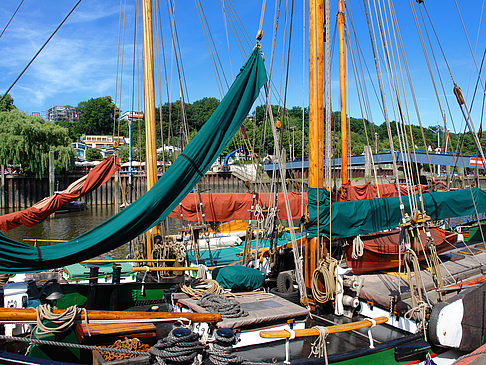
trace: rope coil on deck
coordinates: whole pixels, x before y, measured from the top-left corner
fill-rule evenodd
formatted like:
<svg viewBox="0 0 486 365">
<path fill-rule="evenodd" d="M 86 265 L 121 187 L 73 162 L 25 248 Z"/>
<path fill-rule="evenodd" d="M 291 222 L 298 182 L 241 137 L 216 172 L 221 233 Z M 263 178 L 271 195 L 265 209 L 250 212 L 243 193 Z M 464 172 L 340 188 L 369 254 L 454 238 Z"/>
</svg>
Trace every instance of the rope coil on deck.
<svg viewBox="0 0 486 365">
<path fill-rule="evenodd" d="M 227 298 L 220 295 L 209 293 L 201 297 L 197 302 L 199 306 L 203 307 L 210 312 L 216 313 L 220 313 L 223 318 L 236 318 L 241 317 L 248 316 L 248 312 L 244 311 L 239 303 L 235 300 L 231 298 Z"/>
</svg>

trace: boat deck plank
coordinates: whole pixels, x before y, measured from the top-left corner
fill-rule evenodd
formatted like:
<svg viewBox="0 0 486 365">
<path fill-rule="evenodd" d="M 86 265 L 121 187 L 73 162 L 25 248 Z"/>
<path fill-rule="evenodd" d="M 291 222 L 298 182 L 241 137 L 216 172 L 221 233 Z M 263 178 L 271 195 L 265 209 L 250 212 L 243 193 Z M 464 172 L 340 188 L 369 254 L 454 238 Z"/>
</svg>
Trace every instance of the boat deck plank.
<svg viewBox="0 0 486 365">
<path fill-rule="evenodd" d="M 228 328 L 232 329 L 255 325 L 268 323 L 273 324 L 278 321 L 283 322 L 293 319 L 305 318 L 309 314 L 309 310 L 273 294 L 269 293 L 259 293 L 234 296 L 234 298 L 248 314 L 248 316 L 236 318 L 223 318 L 223 321 L 217 323 L 218 328 Z M 178 303 L 189 308 L 195 312 L 201 313 L 208 312 L 197 304 L 197 301 L 186 296 L 178 298 Z"/>
</svg>

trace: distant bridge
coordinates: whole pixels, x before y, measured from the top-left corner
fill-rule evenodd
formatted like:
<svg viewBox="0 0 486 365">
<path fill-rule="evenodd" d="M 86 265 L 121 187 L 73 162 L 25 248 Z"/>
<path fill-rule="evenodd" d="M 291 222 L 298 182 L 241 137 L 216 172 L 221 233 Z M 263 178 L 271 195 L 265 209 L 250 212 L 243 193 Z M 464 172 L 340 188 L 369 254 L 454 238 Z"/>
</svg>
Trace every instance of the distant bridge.
<svg viewBox="0 0 486 365">
<path fill-rule="evenodd" d="M 428 154 L 431 165 L 454 166 L 465 168 L 483 168 L 483 163 L 482 158 L 474 154 L 439 153 L 429 152 Z M 361 154 L 357 155 L 352 155 L 348 157 L 348 164 L 352 166 L 357 166 L 371 164 L 371 154 Z M 391 152 L 381 152 L 372 154 L 374 164 L 390 164 L 393 162 Z M 307 159 L 302 160 L 287 161 L 287 169 L 307 169 L 309 164 Z M 422 164 L 428 164 L 427 152 L 423 151 L 418 151 L 410 155 L 412 161 Z M 409 156 L 400 152 L 395 152 L 397 162 L 410 161 Z M 341 167 L 341 157 L 332 157 L 332 167 Z M 268 171 L 273 169 L 274 162 L 268 162 L 263 164 L 264 170 Z"/>
</svg>

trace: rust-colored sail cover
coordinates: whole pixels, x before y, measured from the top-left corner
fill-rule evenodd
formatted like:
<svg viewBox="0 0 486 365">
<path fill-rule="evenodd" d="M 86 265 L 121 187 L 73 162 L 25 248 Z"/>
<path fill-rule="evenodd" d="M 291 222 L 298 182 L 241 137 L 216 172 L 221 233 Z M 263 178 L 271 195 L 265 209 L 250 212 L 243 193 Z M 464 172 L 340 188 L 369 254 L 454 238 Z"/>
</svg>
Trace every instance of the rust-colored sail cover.
<svg viewBox="0 0 486 365">
<path fill-rule="evenodd" d="M 99 164 L 95 167 L 86 175 L 72 183 L 66 190 L 43 199 L 32 206 L 24 210 L 7 214 L 0 216 L 0 230 L 5 231 L 13 229 L 21 225 L 25 225 L 27 227 L 31 227 L 41 222 L 58 209 L 64 204 L 75 200 L 103 185 L 117 171 L 120 166 L 119 158 L 115 156 L 108 156 Z"/>
</svg>

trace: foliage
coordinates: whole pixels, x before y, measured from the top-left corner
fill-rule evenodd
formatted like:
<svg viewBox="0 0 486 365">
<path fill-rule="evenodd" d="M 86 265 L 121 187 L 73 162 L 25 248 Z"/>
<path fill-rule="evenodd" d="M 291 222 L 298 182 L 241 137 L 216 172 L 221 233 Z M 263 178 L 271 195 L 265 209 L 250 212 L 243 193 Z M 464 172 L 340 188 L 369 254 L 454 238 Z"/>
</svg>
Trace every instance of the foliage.
<svg viewBox="0 0 486 365">
<path fill-rule="evenodd" d="M 2 101 L 0 103 L 0 112 L 15 110 L 16 108 L 13 103 L 14 101 L 10 94 L 6 94 Z M 3 95 L 0 95 L 0 99 L 1 99 Z"/>
<path fill-rule="evenodd" d="M 86 159 L 88 162 L 95 161 L 101 161 L 103 158 L 102 154 L 100 150 L 95 148 L 89 148 L 86 152 Z"/>
<path fill-rule="evenodd" d="M 72 169 L 74 166 L 75 158 L 74 151 L 70 145 L 70 141 L 67 129 L 59 126 L 49 121 L 45 121 L 39 117 L 30 116 L 15 109 L 8 112 L 0 112 L 0 163 L 4 165 L 12 165 L 16 166 L 21 165 L 24 173 L 34 174 L 39 177 L 44 175 L 48 172 L 49 164 L 49 151 L 55 151 L 55 165 L 56 171 L 60 172 Z"/>
<path fill-rule="evenodd" d="M 106 96 L 104 97 L 92 98 L 87 101 L 81 102 L 78 104 L 77 111 L 80 112 L 79 122 L 77 123 L 78 127 L 76 133 L 80 131 L 84 134 L 93 134 L 97 135 L 112 134 L 113 130 L 114 113 L 116 114 L 114 118 L 119 118 L 119 109 L 115 107 L 110 96 Z"/>
</svg>

